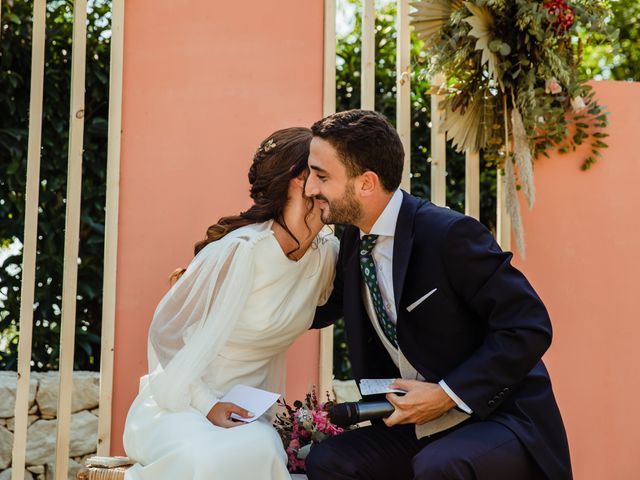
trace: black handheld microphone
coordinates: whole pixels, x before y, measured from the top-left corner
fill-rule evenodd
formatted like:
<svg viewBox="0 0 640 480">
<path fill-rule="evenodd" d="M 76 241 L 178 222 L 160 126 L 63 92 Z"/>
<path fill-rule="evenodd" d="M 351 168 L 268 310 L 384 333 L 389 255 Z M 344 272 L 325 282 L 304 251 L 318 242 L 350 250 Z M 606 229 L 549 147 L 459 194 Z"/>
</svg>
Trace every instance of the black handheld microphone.
<svg viewBox="0 0 640 480">
<path fill-rule="evenodd" d="M 359 423 L 368 420 L 384 418 L 390 416 L 395 410 L 392 404 L 384 399 L 377 401 L 371 401 L 349 402 L 334 404 L 329 410 L 329 417 L 334 424 L 340 427 L 345 427 Z"/>
</svg>

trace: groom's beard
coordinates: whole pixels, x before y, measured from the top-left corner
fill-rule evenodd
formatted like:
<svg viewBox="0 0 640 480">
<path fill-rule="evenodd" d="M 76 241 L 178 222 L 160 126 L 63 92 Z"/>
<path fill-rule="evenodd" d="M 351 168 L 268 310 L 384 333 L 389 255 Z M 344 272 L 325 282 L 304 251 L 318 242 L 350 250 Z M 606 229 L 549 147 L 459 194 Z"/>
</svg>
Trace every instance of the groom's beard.
<svg viewBox="0 0 640 480">
<path fill-rule="evenodd" d="M 326 224 L 356 224 L 362 215 L 362 207 L 355 197 L 355 192 L 352 184 L 347 184 L 343 197 L 334 201 L 330 201 L 325 197 L 318 194 L 315 198 L 327 202 L 327 207 L 321 210 L 321 220 Z"/>
</svg>

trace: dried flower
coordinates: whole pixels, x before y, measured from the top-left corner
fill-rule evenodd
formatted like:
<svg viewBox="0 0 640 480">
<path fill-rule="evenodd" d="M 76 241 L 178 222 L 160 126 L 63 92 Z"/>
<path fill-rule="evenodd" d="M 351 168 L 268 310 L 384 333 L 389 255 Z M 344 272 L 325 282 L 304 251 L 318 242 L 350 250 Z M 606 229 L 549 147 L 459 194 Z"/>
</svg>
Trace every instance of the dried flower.
<svg viewBox="0 0 640 480">
<path fill-rule="evenodd" d="M 572 108 L 575 113 L 579 113 L 585 110 L 587 107 L 582 97 L 581 96 L 577 96 L 571 100 L 571 104 Z"/>
<path fill-rule="evenodd" d="M 558 33 L 564 33 L 574 24 L 574 15 L 573 11 L 564 0 L 544 0 L 543 6 L 554 19 L 552 25 Z"/>
<path fill-rule="evenodd" d="M 554 95 L 559 93 L 562 91 L 562 87 L 558 81 L 555 77 L 551 77 L 545 81 L 545 92 L 548 94 L 554 94 Z"/>
<path fill-rule="evenodd" d="M 481 50 L 482 54 L 481 64 L 486 64 L 490 77 L 499 82 L 500 78 L 498 67 L 499 62 L 497 56 L 489 46 L 493 38 L 494 20 L 490 9 L 486 6 L 477 6 L 470 2 L 465 2 L 465 6 L 468 8 L 472 15 L 464 19 L 472 28 L 469 35 L 477 39 L 475 46 L 475 50 Z"/>
</svg>

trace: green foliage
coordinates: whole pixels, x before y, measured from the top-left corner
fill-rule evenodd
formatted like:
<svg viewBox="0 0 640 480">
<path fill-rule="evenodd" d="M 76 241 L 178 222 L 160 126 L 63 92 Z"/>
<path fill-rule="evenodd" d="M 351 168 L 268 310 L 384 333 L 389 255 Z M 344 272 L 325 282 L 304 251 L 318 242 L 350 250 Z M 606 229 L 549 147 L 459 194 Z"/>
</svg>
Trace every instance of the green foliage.
<svg viewBox="0 0 640 480">
<path fill-rule="evenodd" d="M 411 189 L 413 194 L 428 199 L 430 195 L 430 168 L 431 144 L 429 123 L 431 110 L 429 93 L 431 85 L 428 77 L 413 73 L 411 81 L 412 127 L 411 138 Z M 396 112 L 395 88 L 396 82 L 396 50 L 395 3 L 388 3 L 377 9 L 375 37 L 376 55 L 375 77 L 376 85 L 376 110 L 384 114 L 395 124 Z M 360 108 L 360 73 L 361 60 L 360 39 L 362 27 L 360 13 L 358 12 L 353 30 L 344 36 L 338 37 L 337 48 L 337 111 Z M 447 205 L 455 210 L 464 212 L 464 175 L 465 158 L 448 144 L 447 149 Z M 495 168 L 483 166 L 481 170 L 481 219 L 490 229 L 495 230 Z M 341 320 L 335 325 L 334 336 L 334 374 L 337 379 L 351 379 L 344 324 Z M 419 41 L 413 36 L 412 41 L 412 64 L 425 64 L 426 58 Z"/>
<path fill-rule="evenodd" d="M 45 55 L 45 78 L 36 280 L 32 363 L 34 370 L 54 370 L 58 366 L 65 216 L 66 170 L 68 141 L 72 22 L 73 1 L 48 1 Z M 95 0 L 90 3 L 88 18 L 83 175 L 76 325 L 75 369 L 99 369 L 106 160 L 109 60 L 109 19 L 110 3 L 106 0 Z M 6 246 L 15 239 L 22 239 L 24 226 L 29 100 L 31 65 L 32 1 L 14 0 L 2 4 L 2 24 L 0 80 L 0 244 Z M 0 267 L 0 290 L 7 297 L 0 302 L 0 336 L 7 342 L 0 351 L 0 369 L 16 369 L 22 255 L 18 254 L 6 259 Z"/>
<path fill-rule="evenodd" d="M 588 44 L 585 40 L 585 32 L 579 32 L 582 47 L 582 69 L 586 78 L 636 81 L 640 81 L 640 2 L 636 0 L 610 0 L 612 15 L 607 19 L 611 27 L 618 32 L 617 42 L 613 42 L 604 34 L 596 35 L 597 42 Z"/>
</svg>

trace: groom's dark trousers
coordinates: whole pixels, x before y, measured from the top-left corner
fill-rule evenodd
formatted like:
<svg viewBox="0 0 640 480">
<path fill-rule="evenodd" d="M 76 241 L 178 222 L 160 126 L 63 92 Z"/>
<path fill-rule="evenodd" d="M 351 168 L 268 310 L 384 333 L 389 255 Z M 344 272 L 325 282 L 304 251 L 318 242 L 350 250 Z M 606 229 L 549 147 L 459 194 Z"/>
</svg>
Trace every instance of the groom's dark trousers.
<svg viewBox="0 0 640 480">
<path fill-rule="evenodd" d="M 562 420 L 553 394 L 549 377 L 541 358 L 550 345 L 552 334 L 550 321 L 546 308 L 525 277 L 511 265 L 511 254 L 501 250 L 488 230 L 475 220 L 404 193 L 395 231 L 392 262 L 398 345 L 406 358 L 428 382 L 436 383 L 442 380 L 473 412 L 471 418 L 456 428 L 417 441 L 413 426 L 387 427 L 383 424 L 328 439 L 311 449 L 307 471 L 311 480 L 358 478 L 393 479 L 416 478 L 441 479 L 518 480 L 539 479 L 564 480 L 572 478 L 568 445 Z M 362 282 L 358 256 L 360 237 L 357 227 L 347 226 L 343 232 L 333 293 L 328 303 L 317 311 L 313 327 L 321 328 L 344 316 L 350 357 L 354 378 L 398 378 L 399 371 L 374 330 L 362 300 Z M 414 303 L 435 289 L 434 293 L 416 307 Z"/>
<path fill-rule="evenodd" d="M 402 425 L 389 428 L 382 424 L 358 429 L 344 434 L 314 448 L 313 455 L 308 456 L 306 464 L 309 480 L 324 480 L 328 479 L 343 480 L 396 480 L 413 479 L 420 480 L 469 479 L 506 480 L 538 480 L 546 478 L 512 432 L 497 422 L 468 422 L 449 431 L 417 440 L 414 427 L 409 425 Z"/>
</svg>

